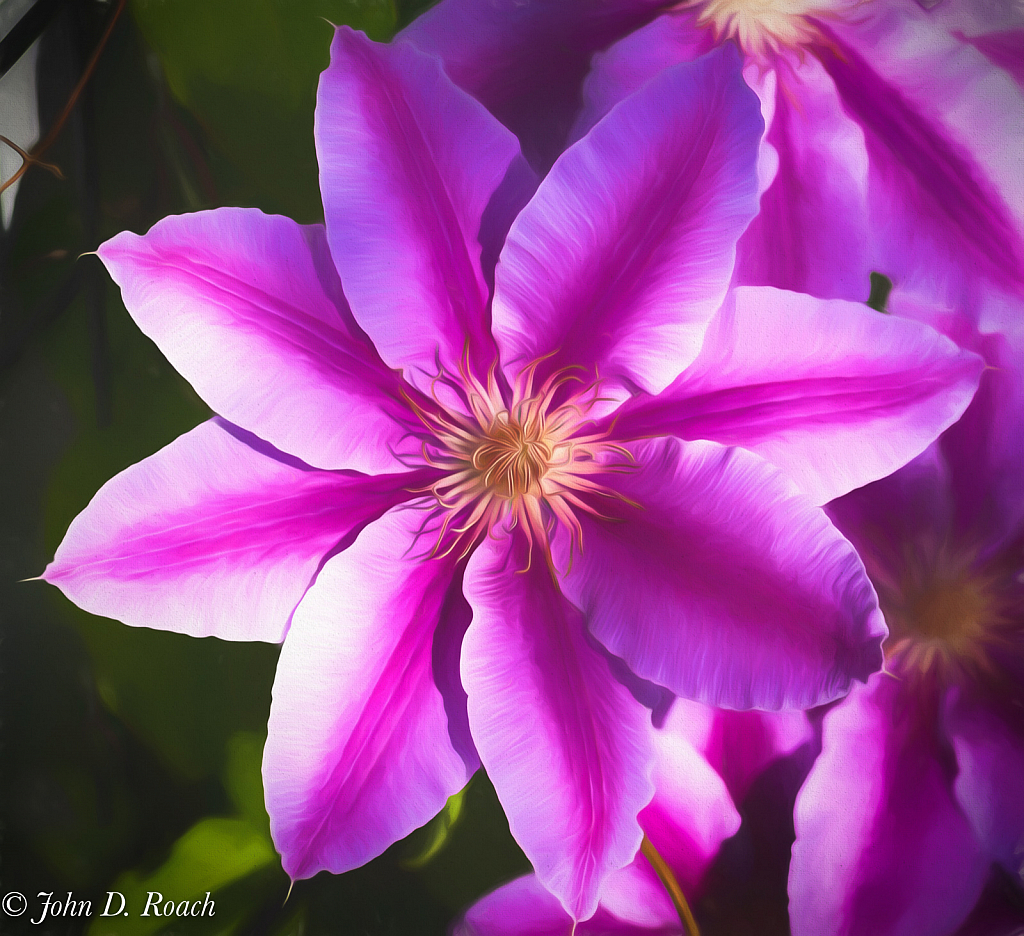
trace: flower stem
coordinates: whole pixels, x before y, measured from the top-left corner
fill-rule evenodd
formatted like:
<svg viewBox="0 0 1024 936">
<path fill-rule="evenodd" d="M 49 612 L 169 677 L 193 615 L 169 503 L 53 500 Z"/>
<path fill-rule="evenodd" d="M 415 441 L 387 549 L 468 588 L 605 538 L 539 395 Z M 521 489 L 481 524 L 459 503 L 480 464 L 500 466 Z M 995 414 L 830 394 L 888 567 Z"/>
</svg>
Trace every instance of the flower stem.
<svg viewBox="0 0 1024 936">
<path fill-rule="evenodd" d="M 699 929 L 683 892 L 672 871 L 645 833 L 642 840 L 641 850 L 661 881 L 669 895 L 684 926 L 687 936 L 700 936 Z"/>
</svg>

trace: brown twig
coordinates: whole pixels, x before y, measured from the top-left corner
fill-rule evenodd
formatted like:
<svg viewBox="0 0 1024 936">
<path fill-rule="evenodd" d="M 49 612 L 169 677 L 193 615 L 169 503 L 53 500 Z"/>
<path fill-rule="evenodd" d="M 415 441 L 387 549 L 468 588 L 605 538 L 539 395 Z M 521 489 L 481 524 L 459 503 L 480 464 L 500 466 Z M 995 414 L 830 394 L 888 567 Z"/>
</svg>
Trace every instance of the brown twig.
<svg viewBox="0 0 1024 936">
<path fill-rule="evenodd" d="M 25 165 L 30 164 L 36 164 L 50 172 L 60 179 L 65 179 L 63 173 L 57 165 L 44 162 L 27 152 L 16 143 L 4 135 L 0 134 L 0 142 L 6 144 L 20 155 Z M 0 189 L 1 192 L 11 183 L 5 183 Z"/>
<path fill-rule="evenodd" d="M 118 4 L 105 29 L 103 34 L 79 80 L 68 99 L 62 111 L 51 127 L 45 138 L 34 146 L 29 154 L 5 137 L 0 137 L 2 141 L 17 151 L 22 158 L 22 165 L 8 180 L 0 184 L 0 193 L 15 183 L 27 170 L 30 165 L 37 164 L 54 172 L 60 179 L 64 177 L 56 166 L 42 162 L 40 158 L 56 140 L 88 81 L 91 77 L 116 23 L 126 4 L 126 0 L 118 0 Z"/>
</svg>

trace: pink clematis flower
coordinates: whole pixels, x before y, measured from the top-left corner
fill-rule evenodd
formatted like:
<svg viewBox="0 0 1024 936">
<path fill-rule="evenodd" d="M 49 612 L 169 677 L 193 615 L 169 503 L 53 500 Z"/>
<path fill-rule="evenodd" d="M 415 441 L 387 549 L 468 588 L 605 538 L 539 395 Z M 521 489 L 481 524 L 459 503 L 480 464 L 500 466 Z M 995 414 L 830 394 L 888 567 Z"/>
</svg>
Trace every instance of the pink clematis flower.
<svg viewBox="0 0 1024 936">
<path fill-rule="evenodd" d="M 894 475 L 836 501 L 828 511 L 857 545 L 877 588 L 892 632 L 886 644 L 887 669 L 856 689 L 824 718 L 822 752 L 798 797 L 790 886 L 792 927 L 795 936 L 852 936 L 856 934 L 943 936 L 956 932 L 981 897 L 994 862 L 1019 881 L 1024 867 L 1024 489 L 1020 472 L 1024 453 L 1024 364 L 1019 336 L 978 335 L 962 320 L 950 319 L 959 340 L 982 351 L 991 365 L 967 414 L 924 455 Z M 983 932 L 1004 932 L 993 924 Z"/>
<path fill-rule="evenodd" d="M 165 219 L 144 236 L 120 234 L 98 250 L 136 320 L 219 415 L 107 484 L 72 526 L 44 576 L 86 609 L 134 624 L 233 639 L 283 640 L 263 765 L 273 837 L 292 878 L 359 866 L 432 817 L 483 762 L 535 873 L 575 920 L 593 915 L 603 881 L 633 860 L 642 837 L 637 815 L 652 797 L 650 715 L 612 671 L 650 681 L 678 695 L 735 708 L 807 707 L 839 696 L 880 666 L 884 624 L 860 560 L 817 505 L 905 464 L 960 415 L 975 390 L 982 362 L 930 329 L 854 306 L 766 289 L 729 290 L 736 242 L 756 210 L 755 156 L 764 124 L 730 50 L 664 72 L 612 110 L 558 161 L 522 210 L 523 164 L 515 137 L 445 75 L 438 60 L 402 42 L 387 47 L 340 28 L 317 96 L 316 133 L 326 225 L 305 227 L 251 210 L 229 209 Z"/>
<path fill-rule="evenodd" d="M 724 711 L 677 699 L 661 728 L 650 727 L 655 753 L 653 778 L 656 794 L 639 816 L 640 825 L 690 903 L 702 893 L 705 874 L 724 841 L 740 829 L 738 808 L 754 780 L 772 763 L 811 741 L 813 732 L 805 715 L 800 712 L 765 713 Z M 631 864 L 609 876 L 603 887 L 597 913 L 574 929 L 579 936 L 683 936 L 681 918 L 646 856 L 638 855 Z M 475 903 L 454 928 L 454 936 L 564 936 L 573 926 L 563 906 L 541 885 L 534 874 L 504 885 Z"/>
<path fill-rule="evenodd" d="M 740 47 L 746 61 L 745 79 L 759 94 L 767 126 L 761 163 L 762 209 L 738 244 L 738 281 L 790 289 L 822 296 L 866 300 L 870 273 L 877 270 L 898 284 L 950 307 L 977 305 L 985 292 L 1024 295 L 1024 186 L 1018 153 L 1024 134 L 1024 8 L 1015 3 L 950 0 L 607 0 L 597 3 L 444 0 L 403 31 L 417 46 L 442 56 L 449 74 L 527 141 L 524 146 L 536 164 L 543 166 L 612 106 L 667 66 L 693 60 L 724 43 Z"/>
</svg>

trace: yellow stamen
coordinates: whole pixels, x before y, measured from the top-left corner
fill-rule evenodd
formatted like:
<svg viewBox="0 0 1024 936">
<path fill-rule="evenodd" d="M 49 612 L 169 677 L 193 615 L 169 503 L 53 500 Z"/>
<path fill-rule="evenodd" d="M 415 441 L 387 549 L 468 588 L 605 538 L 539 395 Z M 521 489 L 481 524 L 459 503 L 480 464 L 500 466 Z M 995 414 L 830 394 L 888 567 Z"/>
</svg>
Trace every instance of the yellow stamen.
<svg viewBox="0 0 1024 936">
<path fill-rule="evenodd" d="M 828 18 L 843 8 L 852 5 L 850 0 L 685 0 L 676 8 L 697 10 L 697 24 L 712 28 L 718 41 L 735 39 L 746 53 L 755 57 L 763 57 L 786 48 L 799 49 L 822 39 L 820 33 L 812 18 Z"/>
<path fill-rule="evenodd" d="M 526 366 L 510 391 L 501 391 L 496 365 L 491 366 L 484 386 L 463 362 L 458 381 L 440 372 L 431 385 L 434 406 L 406 398 L 426 432 L 422 440 L 422 461 L 446 475 L 428 488 L 435 498 L 431 514 L 417 535 L 437 535 L 430 555 L 439 558 L 456 554 L 463 556 L 485 535 L 491 535 L 501 523 L 510 530 L 519 526 L 529 545 L 527 569 L 531 566 L 533 545 L 541 549 L 549 569 L 554 573 L 549 543 L 555 526 L 568 531 L 572 550 L 582 549 L 582 529 L 576 511 L 599 517 L 601 513 L 585 497 L 611 497 L 631 503 L 590 476 L 627 470 L 633 466 L 630 451 L 609 441 L 607 432 L 579 431 L 592 425 L 586 415 L 599 400 L 599 379 L 574 392 L 567 389 L 571 383 L 584 383 L 580 374 L 567 369 L 554 372 L 535 390 L 536 375 L 543 358 Z M 473 415 L 452 412 L 438 399 L 437 386 L 449 387 Z"/>
</svg>

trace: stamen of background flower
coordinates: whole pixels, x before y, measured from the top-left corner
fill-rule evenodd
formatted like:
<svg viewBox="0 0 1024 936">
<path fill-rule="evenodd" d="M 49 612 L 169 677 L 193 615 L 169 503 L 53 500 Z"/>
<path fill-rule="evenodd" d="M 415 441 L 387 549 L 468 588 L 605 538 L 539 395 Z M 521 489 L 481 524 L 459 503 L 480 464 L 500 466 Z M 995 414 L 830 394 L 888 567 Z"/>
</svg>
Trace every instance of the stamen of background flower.
<svg viewBox="0 0 1024 936">
<path fill-rule="evenodd" d="M 883 610 L 890 625 L 890 635 L 884 646 L 887 667 L 901 674 L 935 679 L 944 684 L 959 681 L 964 675 L 973 680 L 998 678 L 992 651 L 1013 645 L 1019 631 L 1013 588 L 1007 588 L 1007 570 L 998 564 L 979 564 L 976 550 L 953 549 L 947 544 L 906 544 L 902 551 L 902 575 L 889 574 L 875 562 L 868 572 L 873 573 Z"/>
<path fill-rule="evenodd" d="M 644 855 L 661 881 L 674 905 L 688 936 L 700 936 L 699 929 L 681 888 L 672 871 L 645 833 L 641 843 L 641 850 Z"/>
<path fill-rule="evenodd" d="M 753 57 L 764 57 L 788 48 L 797 50 L 822 40 L 823 35 L 811 17 L 826 17 L 834 13 L 837 7 L 851 5 L 845 0 L 684 0 L 676 5 L 677 10 L 696 10 L 698 25 L 711 28 L 717 41 L 736 40 L 744 52 Z"/>
</svg>

